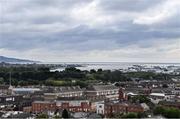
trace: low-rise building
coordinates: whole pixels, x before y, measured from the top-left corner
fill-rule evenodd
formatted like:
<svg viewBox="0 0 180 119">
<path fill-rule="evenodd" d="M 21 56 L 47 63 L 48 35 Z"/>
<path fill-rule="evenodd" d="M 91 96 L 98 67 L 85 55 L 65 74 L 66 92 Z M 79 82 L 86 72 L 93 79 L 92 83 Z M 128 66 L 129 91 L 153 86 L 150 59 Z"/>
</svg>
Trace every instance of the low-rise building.
<svg viewBox="0 0 180 119">
<path fill-rule="evenodd" d="M 0 94 L 11 94 L 11 89 L 9 87 L 11 86 L 7 85 L 0 85 Z"/>
<path fill-rule="evenodd" d="M 49 111 L 52 112 L 50 111 L 54 112 L 57 108 L 56 107 L 56 103 L 53 101 L 54 102 L 50 101 L 34 101 L 32 104 L 32 112 L 34 113 L 49 112 Z"/>
<path fill-rule="evenodd" d="M 102 103 L 98 103 L 96 106 L 96 112 L 97 114 L 101 114 L 104 115 L 105 109 L 104 108 L 104 104 L 105 106 L 104 102 L 100 102 Z"/>
<path fill-rule="evenodd" d="M 90 101 L 84 98 L 58 98 L 58 101 L 57 99 L 56 104 L 57 108 L 61 110 L 66 109 L 72 112 L 87 112 L 91 111 L 91 105 Z"/>
<path fill-rule="evenodd" d="M 91 104 L 89 100 L 82 98 L 63 98 L 61 97 L 56 100 L 52 101 L 34 101 L 32 104 L 32 111 L 33 113 L 48 112 L 53 112 L 57 110 L 62 110 L 67 109 L 68 111 L 75 112 L 90 112 L 91 110 Z"/>
<path fill-rule="evenodd" d="M 82 89 L 78 86 L 70 86 L 68 87 L 56 87 L 53 92 L 49 93 L 44 93 L 45 100 L 54 100 L 58 98 L 59 97 L 68 97 L 66 98 L 71 97 L 79 97 L 83 96 L 83 91 L 84 93 L 83 89 Z"/>
<path fill-rule="evenodd" d="M 158 104 L 162 106 L 168 107 L 172 107 L 180 109 L 180 102 L 166 101 L 160 101 Z"/>
<path fill-rule="evenodd" d="M 40 91 L 40 89 L 38 88 L 13 88 L 12 91 L 13 94 L 17 94 L 26 95 L 34 93 L 38 91 Z"/>
<path fill-rule="evenodd" d="M 134 104 L 126 102 L 116 102 L 118 103 L 111 102 L 107 102 L 109 103 L 105 103 L 104 108 L 104 114 L 106 117 L 110 117 L 114 114 L 123 113 L 136 112 L 134 113 L 144 112 L 144 108 L 139 104 Z"/>
<path fill-rule="evenodd" d="M 1 109 L 5 109 L 5 110 L 9 108 L 10 106 L 10 108 L 15 107 L 23 100 L 23 97 L 22 96 L 14 95 L 0 95 L 0 107 Z"/>
<path fill-rule="evenodd" d="M 92 100 L 100 99 L 104 99 L 115 100 L 119 98 L 119 88 L 113 85 L 94 85 L 96 86 L 92 86 L 88 87 L 85 93 L 88 98 Z"/>
<path fill-rule="evenodd" d="M 157 104 L 161 101 L 165 100 L 165 94 L 163 93 L 151 93 L 149 96 L 149 97 L 152 103 L 153 102 L 155 104 Z"/>
</svg>

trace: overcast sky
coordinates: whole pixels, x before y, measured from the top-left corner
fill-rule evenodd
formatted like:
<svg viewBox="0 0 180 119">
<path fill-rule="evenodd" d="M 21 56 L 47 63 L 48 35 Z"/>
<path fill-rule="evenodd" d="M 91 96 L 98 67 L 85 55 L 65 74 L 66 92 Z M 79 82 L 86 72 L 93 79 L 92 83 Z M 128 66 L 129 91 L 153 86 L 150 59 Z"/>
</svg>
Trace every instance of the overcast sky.
<svg viewBox="0 0 180 119">
<path fill-rule="evenodd" d="M 180 62 L 180 0 L 0 0 L 0 55 L 19 58 L 36 60 L 48 62 L 96 62 L 94 61 L 103 62 Z"/>
</svg>

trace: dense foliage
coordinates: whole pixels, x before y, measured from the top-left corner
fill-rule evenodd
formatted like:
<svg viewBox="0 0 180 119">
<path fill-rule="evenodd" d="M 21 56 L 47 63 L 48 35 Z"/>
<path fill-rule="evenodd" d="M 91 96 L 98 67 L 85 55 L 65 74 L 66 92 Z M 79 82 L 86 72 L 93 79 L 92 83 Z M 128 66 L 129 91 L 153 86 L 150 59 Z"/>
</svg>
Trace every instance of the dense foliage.
<svg viewBox="0 0 180 119">
<path fill-rule="evenodd" d="M 180 110 L 175 108 L 171 108 L 159 106 L 155 108 L 154 111 L 154 115 L 161 115 L 167 118 L 180 118 Z"/>
<path fill-rule="evenodd" d="M 138 95 L 133 97 L 129 100 L 132 101 L 134 103 L 147 103 L 151 102 L 149 98 L 146 97 L 148 96 L 142 95 Z"/>
<path fill-rule="evenodd" d="M 61 86 L 75 85 L 79 85 L 82 87 L 84 87 L 91 83 L 105 82 L 106 83 L 110 82 L 129 81 L 134 78 L 145 79 L 156 79 L 165 80 L 170 79 L 170 75 L 166 74 L 158 74 L 150 72 L 132 72 L 124 73 L 120 71 L 116 70 L 117 71 L 104 70 L 100 69 L 98 70 L 82 71 L 78 69 L 71 67 L 67 68 L 63 71 L 57 72 L 59 71 L 54 72 L 50 72 L 50 69 L 47 67 L 38 67 L 34 66 L 36 67 L 0 67 L 0 84 L 9 84 L 9 80 L 10 74 L 11 71 L 12 83 L 12 84 L 16 86 L 19 85 L 23 86 L 30 85 L 42 85 Z"/>
</svg>

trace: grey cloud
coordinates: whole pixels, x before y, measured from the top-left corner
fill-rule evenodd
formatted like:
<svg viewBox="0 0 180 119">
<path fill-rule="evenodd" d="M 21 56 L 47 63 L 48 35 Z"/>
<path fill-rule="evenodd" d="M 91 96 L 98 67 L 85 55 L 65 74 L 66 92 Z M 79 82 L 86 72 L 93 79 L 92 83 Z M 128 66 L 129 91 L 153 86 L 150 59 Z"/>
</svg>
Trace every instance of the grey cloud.
<svg viewBox="0 0 180 119">
<path fill-rule="evenodd" d="M 115 21 L 111 24 L 96 25 L 92 27 L 89 26 L 85 23 L 78 21 L 74 19 L 70 16 L 70 12 L 73 10 L 74 6 L 84 3 L 84 5 L 94 1 L 92 0 L 26 0 L 14 0 L 10 4 L 10 0 L 7 0 L 7 2 L 0 2 L 0 4 L 6 4 L 3 7 L 3 11 L 0 12 L 0 48 L 18 51 L 27 51 L 32 49 L 45 48 L 51 51 L 62 51 L 71 50 L 81 52 L 90 52 L 94 50 L 104 50 L 109 51 L 124 48 L 133 45 L 143 48 L 155 47 L 153 43 L 156 40 L 162 39 L 165 41 L 172 39 L 180 38 L 180 31 L 178 30 L 180 27 L 179 21 L 180 17 L 179 13 L 160 24 L 152 25 L 142 25 L 133 23 L 133 18 L 122 20 L 124 21 L 119 20 L 117 16 L 122 12 L 127 12 L 126 18 L 130 14 L 136 12 L 136 14 L 143 12 L 145 10 L 157 5 L 162 4 L 163 0 L 98 0 L 100 1 L 97 7 L 101 8 L 101 13 L 105 16 L 110 14 Z M 81 18 L 80 14 L 78 18 Z M 8 26 L 5 24 L 11 24 Z"/>
<path fill-rule="evenodd" d="M 109 10 L 115 12 L 119 11 L 134 12 L 140 12 L 147 9 L 151 7 L 159 4 L 165 1 L 166 0 L 101 0 L 100 3 L 101 7 L 107 10 L 107 11 Z"/>
</svg>

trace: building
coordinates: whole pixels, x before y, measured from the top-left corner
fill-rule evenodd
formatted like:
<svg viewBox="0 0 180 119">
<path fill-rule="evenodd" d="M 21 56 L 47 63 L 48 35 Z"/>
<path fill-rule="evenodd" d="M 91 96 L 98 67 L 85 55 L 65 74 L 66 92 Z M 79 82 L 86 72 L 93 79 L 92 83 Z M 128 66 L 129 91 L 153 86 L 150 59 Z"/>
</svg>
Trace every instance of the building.
<svg viewBox="0 0 180 119">
<path fill-rule="evenodd" d="M 30 106 L 28 107 L 23 107 L 23 112 L 31 113 L 30 112 L 32 111 L 32 107 Z"/>
<path fill-rule="evenodd" d="M 11 90 L 8 88 L 11 86 L 7 85 L 0 85 L 0 94 L 11 94 Z"/>
<path fill-rule="evenodd" d="M 104 102 L 100 102 L 102 103 L 98 103 L 96 109 L 96 113 L 99 114 L 104 115 Z"/>
<path fill-rule="evenodd" d="M 89 100 L 82 98 L 63 98 L 61 97 L 54 101 L 34 101 L 32 104 L 32 111 L 33 113 L 48 112 L 53 112 L 57 110 L 62 110 L 67 109 L 68 111 L 75 112 L 90 112 L 91 110 L 91 104 Z"/>
<path fill-rule="evenodd" d="M 165 100 L 165 94 L 163 93 L 151 93 L 149 96 L 149 97 L 152 103 L 153 102 L 155 104 L 157 104 L 161 101 Z"/>
<path fill-rule="evenodd" d="M 180 109 L 180 102 L 166 101 L 161 101 L 157 104 L 165 107 L 172 107 Z"/>
<path fill-rule="evenodd" d="M 124 100 L 128 100 L 128 96 L 125 92 L 124 89 L 120 88 L 119 91 L 119 100 L 123 101 Z"/>
<path fill-rule="evenodd" d="M 12 91 L 13 94 L 19 94 L 26 95 L 34 93 L 38 91 L 40 91 L 40 89 L 38 88 L 13 88 Z"/>
<path fill-rule="evenodd" d="M 16 106 L 16 110 L 19 111 L 23 111 L 25 109 L 23 108 L 30 107 L 31 107 L 33 101 L 31 100 L 33 99 L 27 98 L 23 98 L 20 102 L 19 100 L 19 104 Z"/>
<path fill-rule="evenodd" d="M 83 92 L 85 92 L 78 86 L 72 86 L 70 87 L 55 87 L 54 91 L 49 93 L 44 93 L 45 100 L 54 100 L 58 98 L 59 97 L 68 97 L 66 98 L 71 97 L 79 97 L 83 96 Z"/>
<path fill-rule="evenodd" d="M 56 109 L 56 103 L 53 101 L 54 102 L 50 101 L 34 101 L 32 104 L 32 112 L 35 113 L 50 112 L 54 112 Z"/>
<path fill-rule="evenodd" d="M 57 99 L 56 104 L 57 108 L 61 110 L 66 109 L 72 112 L 90 112 L 91 110 L 91 105 L 90 101 L 84 98 L 58 98 L 58 101 Z"/>
<path fill-rule="evenodd" d="M 123 113 L 128 113 L 133 112 L 135 113 L 144 112 L 144 108 L 139 104 L 134 104 L 126 102 L 114 102 L 116 103 L 112 102 L 107 102 L 106 104 L 105 102 L 104 109 L 104 114 L 106 117 L 110 117 L 114 114 Z"/>
<path fill-rule="evenodd" d="M 86 95 L 88 99 L 94 100 L 99 99 L 104 99 L 115 100 L 119 98 L 119 88 L 113 85 L 94 85 L 96 86 L 92 86 L 88 87 L 86 91 L 85 90 L 85 95 Z"/>
<path fill-rule="evenodd" d="M 14 95 L 1 95 L 0 98 L 0 108 L 4 110 L 12 109 L 13 108 L 19 105 L 19 104 L 23 99 L 23 97 L 22 96 Z"/>
<path fill-rule="evenodd" d="M 61 87 L 56 90 L 59 94 L 58 96 L 61 97 L 81 97 L 83 94 L 83 90 L 78 86 L 73 86 L 69 87 Z"/>
<path fill-rule="evenodd" d="M 34 119 L 33 115 L 29 113 L 23 113 L 25 112 L 21 113 L 20 113 L 13 115 L 8 116 L 7 118 L 11 118 L 14 119 L 12 118 L 17 119 L 21 119 L 19 118 L 26 119 Z"/>
</svg>

